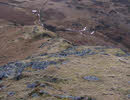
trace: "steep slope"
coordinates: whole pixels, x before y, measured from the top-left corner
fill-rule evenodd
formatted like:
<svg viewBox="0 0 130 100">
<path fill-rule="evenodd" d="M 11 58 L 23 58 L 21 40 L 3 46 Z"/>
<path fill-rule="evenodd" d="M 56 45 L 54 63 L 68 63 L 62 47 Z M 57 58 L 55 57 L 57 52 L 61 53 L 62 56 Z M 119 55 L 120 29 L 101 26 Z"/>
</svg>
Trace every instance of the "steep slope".
<svg viewBox="0 0 130 100">
<path fill-rule="evenodd" d="M 130 2 L 129 0 L 61 0 L 0 0 L 0 6 L 1 10 L 0 19 L 0 100 L 129 100 L 130 98 L 130 53 L 126 51 L 129 50 L 130 46 L 130 28 L 129 8 Z M 40 11 L 40 20 L 37 14 L 32 14 L 32 10 L 35 10 Z M 40 25 L 41 23 L 44 27 Z M 41 21 L 39 24 L 39 20 Z"/>
<path fill-rule="evenodd" d="M 49 40 L 49 41 L 40 46 L 40 52 L 37 50 L 38 54 L 30 56 L 24 60 L 9 63 L 5 65 L 0 67 L 0 99 L 3 100 L 111 100 L 128 100 L 130 94 L 129 93 L 130 87 L 129 89 L 130 72 L 129 68 L 130 62 L 130 58 L 129 54 L 117 48 L 106 47 L 100 46 L 74 46 L 69 42 L 63 39 L 59 38 L 55 38 Z"/>
</svg>

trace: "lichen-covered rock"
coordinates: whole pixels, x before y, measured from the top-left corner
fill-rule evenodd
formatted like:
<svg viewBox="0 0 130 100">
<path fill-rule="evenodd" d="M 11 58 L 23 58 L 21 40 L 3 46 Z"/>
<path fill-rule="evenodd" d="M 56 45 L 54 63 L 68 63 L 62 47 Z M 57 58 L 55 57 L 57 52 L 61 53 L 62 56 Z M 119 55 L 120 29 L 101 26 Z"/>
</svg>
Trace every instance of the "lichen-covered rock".
<svg viewBox="0 0 130 100">
<path fill-rule="evenodd" d="M 23 62 L 11 62 L 7 64 L 0 67 L 0 79 L 5 78 L 14 79 L 19 80 L 25 67 L 26 67 L 26 64 Z"/>
</svg>

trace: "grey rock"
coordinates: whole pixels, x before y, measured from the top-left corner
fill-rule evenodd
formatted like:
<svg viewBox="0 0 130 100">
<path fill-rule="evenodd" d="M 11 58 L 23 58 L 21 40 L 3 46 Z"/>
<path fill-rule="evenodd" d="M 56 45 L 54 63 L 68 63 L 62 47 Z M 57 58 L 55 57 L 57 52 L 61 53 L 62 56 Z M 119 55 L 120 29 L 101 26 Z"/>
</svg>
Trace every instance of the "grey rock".
<svg viewBox="0 0 130 100">
<path fill-rule="evenodd" d="M 53 61 L 35 61 L 31 62 L 27 62 L 29 63 L 23 62 L 11 62 L 5 65 L 1 66 L 0 67 L 0 80 L 3 80 L 1 79 L 6 78 L 18 80 L 22 78 L 22 73 L 26 67 L 32 67 L 34 69 L 40 69 L 38 70 L 43 69 L 44 69 L 48 67 L 48 66 L 53 64 L 57 64 L 57 62 Z"/>
<path fill-rule="evenodd" d="M 38 97 L 39 95 L 36 93 L 34 93 L 30 96 L 34 97 Z"/>
<path fill-rule="evenodd" d="M 34 88 L 38 86 L 38 84 L 36 83 L 30 83 L 32 84 L 28 84 L 27 87 L 28 88 Z"/>
<path fill-rule="evenodd" d="M 53 95 L 56 97 L 61 99 L 65 99 L 76 100 L 88 100 L 88 97 L 84 97 L 76 96 L 71 96 L 59 95 Z"/>
<path fill-rule="evenodd" d="M 99 81 L 99 78 L 95 76 L 86 76 L 82 78 L 86 79 L 84 80 L 93 81 Z"/>
<path fill-rule="evenodd" d="M 37 62 L 31 62 L 31 65 L 33 69 L 44 69 L 48 67 L 48 66 L 54 64 L 58 64 L 54 61 L 40 61 L 42 62 L 39 61 Z"/>
<path fill-rule="evenodd" d="M 40 90 L 39 93 L 40 95 L 44 94 L 49 95 L 49 93 L 43 90 Z"/>
<path fill-rule="evenodd" d="M 7 87 L 3 85 L 0 85 L 0 90 L 2 90 Z"/>
<path fill-rule="evenodd" d="M 19 79 L 22 74 L 22 73 L 24 69 L 24 67 L 25 67 L 23 62 L 11 62 L 3 66 L 1 66 L 0 73 L 0 79 L 6 78 L 13 79 Z"/>
<path fill-rule="evenodd" d="M 130 99 L 130 94 L 128 94 L 128 99 Z"/>
<path fill-rule="evenodd" d="M 15 94 L 16 93 L 12 91 L 7 93 L 9 97 L 10 96 L 14 96 Z"/>
<path fill-rule="evenodd" d="M 43 84 L 40 84 L 40 87 L 45 87 L 47 85 Z"/>
</svg>

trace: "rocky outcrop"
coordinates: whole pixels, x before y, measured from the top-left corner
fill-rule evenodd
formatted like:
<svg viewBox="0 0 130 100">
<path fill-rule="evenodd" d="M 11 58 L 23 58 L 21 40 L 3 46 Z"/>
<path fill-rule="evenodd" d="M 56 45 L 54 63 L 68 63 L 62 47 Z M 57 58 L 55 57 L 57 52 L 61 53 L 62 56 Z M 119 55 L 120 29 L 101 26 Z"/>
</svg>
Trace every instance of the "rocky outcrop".
<svg viewBox="0 0 130 100">
<path fill-rule="evenodd" d="M 111 100 L 119 100 L 128 99 L 129 91 L 128 87 L 129 83 L 128 79 L 129 79 L 129 71 L 130 54 L 120 49 L 106 46 L 75 46 L 71 44 L 67 41 L 61 38 L 54 38 L 47 42 L 47 44 L 39 48 L 43 51 L 37 55 L 33 55 L 28 57 L 24 60 L 9 63 L 0 67 L 0 98 L 3 100 L 10 99 L 14 100 L 21 99 L 26 99 L 30 100 L 37 99 L 35 100 L 44 98 L 44 100 L 82 100 L 108 100 L 113 97 L 115 98 Z"/>
</svg>

